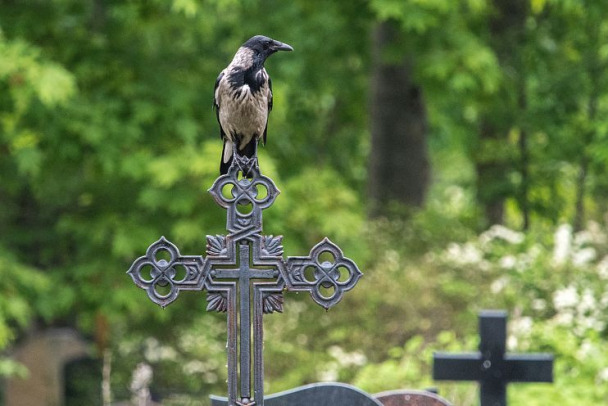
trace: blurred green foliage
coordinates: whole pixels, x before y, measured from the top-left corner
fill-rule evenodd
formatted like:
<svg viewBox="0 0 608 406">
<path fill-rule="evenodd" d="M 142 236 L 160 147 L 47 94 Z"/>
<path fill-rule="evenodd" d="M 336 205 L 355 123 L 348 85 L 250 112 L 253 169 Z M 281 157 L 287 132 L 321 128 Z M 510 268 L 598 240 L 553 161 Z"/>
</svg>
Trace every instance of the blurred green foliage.
<svg viewBox="0 0 608 406">
<path fill-rule="evenodd" d="M 262 171 L 275 180 L 282 193 L 265 216 L 265 234 L 282 234 L 287 255 L 304 254 L 325 235 L 338 242 L 348 256 L 357 261 L 365 274 L 358 287 L 328 314 L 303 295 L 286 294 L 285 314 L 266 316 L 266 374 L 269 393 L 320 380 L 345 380 L 372 392 L 401 387 L 421 388 L 433 385 L 430 375 L 431 352 L 476 349 L 476 312 L 483 308 L 506 308 L 510 313 L 512 351 L 553 351 L 557 357 L 555 385 L 516 385 L 509 391 L 510 405 L 599 404 L 608 402 L 608 323 L 606 206 L 608 47 L 608 3 L 595 1 L 530 0 L 524 43 L 518 44 L 528 105 L 521 111 L 509 111 L 514 73 L 501 64 L 488 39 L 488 21 L 495 9 L 491 0 L 355 0 L 341 3 L 316 0 L 156 0 L 148 1 L 7 0 L 0 2 L 0 346 L 5 349 L 31 326 L 74 325 L 112 353 L 112 386 L 116 398 L 127 398 L 132 369 L 143 360 L 154 366 L 154 390 L 161 395 L 178 394 L 192 398 L 225 391 L 225 318 L 205 312 L 201 295 L 186 294 L 162 312 L 123 273 L 162 234 L 179 245 L 182 253 L 203 253 L 205 234 L 224 234 L 225 214 L 205 191 L 216 178 L 221 145 L 212 105 L 213 82 L 239 45 L 252 34 L 263 33 L 293 45 L 296 52 L 271 58 L 266 64 L 274 83 L 275 105 L 270 119 L 268 145 L 259 152 Z M 388 60 L 407 54 L 413 58 L 416 78 L 426 92 L 430 126 L 429 137 L 434 180 L 425 209 L 399 219 L 366 221 L 366 159 L 369 148 L 368 111 L 370 32 L 376 22 L 397 19 L 408 40 L 385 55 Z M 476 200 L 474 160 L 482 156 L 507 161 L 509 185 L 486 185 L 507 193 L 507 225 L 485 229 Z M 522 172 L 518 146 L 522 132 L 528 134 L 529 174 L 527 203 L 531 209 L 532 228 L 522 234 Z M 496 145 L 479 144 L 481 116 L 488 111 L 499 112 L 509 131 Z M 460 405 L 475 405 L 476 391 L 474 384 L 441 384 L 441 393 Z M 24 369 L 2 357 L 0 375 L 25 375 Z M 569 228 L 581 214 L 586 227 Z"/>
</svg>

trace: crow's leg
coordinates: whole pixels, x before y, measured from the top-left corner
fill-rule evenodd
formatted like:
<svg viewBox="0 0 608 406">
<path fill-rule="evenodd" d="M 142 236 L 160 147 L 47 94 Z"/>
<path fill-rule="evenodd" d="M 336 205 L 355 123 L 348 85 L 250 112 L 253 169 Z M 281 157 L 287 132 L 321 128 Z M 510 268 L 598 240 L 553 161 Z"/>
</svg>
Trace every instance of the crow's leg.
<svg viewBox="0 0 608 406">
<path fill-rule="evenodd" d="M 244 174 L 245 172 L 242 166 L 242 164 L 239 158 L 241 156 L 238 151 L 241 140 L 241 137 L 240 137 L 236 135 L 233 138 L 233 158 L 237 165 L 239 171 L 240 171 Z"/>
</svg>

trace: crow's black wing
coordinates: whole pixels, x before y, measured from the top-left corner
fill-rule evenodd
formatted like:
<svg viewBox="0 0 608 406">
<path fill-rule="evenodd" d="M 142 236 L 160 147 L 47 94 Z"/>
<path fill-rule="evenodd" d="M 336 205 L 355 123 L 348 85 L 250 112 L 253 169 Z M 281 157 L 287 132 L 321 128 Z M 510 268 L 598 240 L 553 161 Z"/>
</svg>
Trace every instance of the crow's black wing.
<svg viewBox="0 0 608 406">
<path fill-rule="evenodd" d="M 272 83 L 271 79 L 268 75 L 269 98 L 268 96 L 268 112 L 269 114 L 273 107 L 273 100 Z M 268 117 L 267 118 L 266 125 L 263 134 L 262 140 L 264 145 L 266 144 L 267 135 Z"/>
<path fill-rule="evenodd" d="M 216 116 L 218 123 L 220 127 L 220 135 L 221 139 L 225 139 L 225 133 L 221 125 L 219 116 L 220 112 L 220 107 L 216 96 L 218 87 L 219 87 L 219 84 L 225 73 L 222 71 L 216 80 L 214 88 L 214 94 L 213 107 L 216 111 Z"/>
<path fill-rule="evenodd" d="M 269 112 L 272 110 L 273 106 L 273 95 L 272 86 L 272 82 L 270 77 L 268 77 L 269 94 L 268 105 L 268 110 Z"/>
</svg>

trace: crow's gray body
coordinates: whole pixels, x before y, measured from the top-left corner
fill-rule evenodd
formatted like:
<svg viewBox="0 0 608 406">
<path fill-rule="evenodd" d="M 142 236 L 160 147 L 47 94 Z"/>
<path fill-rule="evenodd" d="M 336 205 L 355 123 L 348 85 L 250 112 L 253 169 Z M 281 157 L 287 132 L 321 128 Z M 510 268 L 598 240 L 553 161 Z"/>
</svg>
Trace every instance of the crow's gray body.
<svg viewBox="0 0 608 406">
<path fill-rule="evenodd" d="M 263 67 L 252 75 L 257 85 L 246 83 L 244 76 L 247 69 L 251 69 L 252 53 L 250 49 L 241 47 L 228 67 L 221 72 L 219 82 L 215 90 L 215 102 L 217 107 L 218 117 L 225 143 L 222 161 L 227 163 L 232 156 L 233 143 L 238 143 L 239 151 L 243 150 L 251 141 L 260 139 L 266 131 L 268 115 L 272 105 L 272 91 L 267 72 Z"/>
<path fill-rule="evenodd" d="M 215 85 L 214 102 L 220 127 L 220 134 L 224 142 L 224 146 L 220 166 L 220 173 L 225 174 L 230 166 L 234 152 L 250 157 L 256 153 L 257 144 L 260 139 L 265 143 L 266 139 L 268 116 L 272 108 L 272 86 L 271 81 L 264 67 L 264 63 L 267 57 L 279 50 L 293 50 L 290 46 L 263 36 L 255 36 L 239 48 L 232 61 L 219 75 Z M 236 145 L 238 150 L 233 151 Z"/>
</svg>

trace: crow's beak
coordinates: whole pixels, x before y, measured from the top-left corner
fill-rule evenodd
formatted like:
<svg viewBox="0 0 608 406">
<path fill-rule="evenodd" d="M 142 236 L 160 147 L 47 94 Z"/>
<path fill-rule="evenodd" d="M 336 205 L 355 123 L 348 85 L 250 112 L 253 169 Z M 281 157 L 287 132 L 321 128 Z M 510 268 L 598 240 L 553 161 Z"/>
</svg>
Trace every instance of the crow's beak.
<svg viewBox="0 0 608 406">
<path fill-rule="evenodd" d="M 274 40 L 273 39 L 273 44 L 272 46 L 273 50 L 278 51 L 293 51 L 293 49 L 290 45 Z"/>
</svg>

